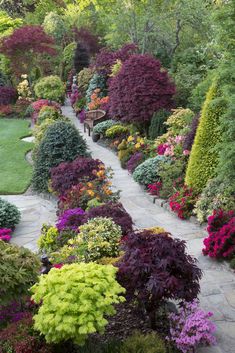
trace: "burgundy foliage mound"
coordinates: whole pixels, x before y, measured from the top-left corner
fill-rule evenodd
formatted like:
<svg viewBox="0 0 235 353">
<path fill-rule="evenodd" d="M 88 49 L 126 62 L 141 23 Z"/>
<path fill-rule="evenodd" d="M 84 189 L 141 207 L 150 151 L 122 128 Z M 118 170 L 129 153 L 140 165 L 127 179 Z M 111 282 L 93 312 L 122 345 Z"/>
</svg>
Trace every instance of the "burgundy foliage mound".
<svg viewBox="0 0 235 353">
<path fill-rule="evenodd" d="M 133 173 L 136 167 L 144 161 L 145 157 L 143 153 L 141 152 L 135 152 L 131 157 L 127 163 L 127 168 L 130 173 Z"/>
<path fill-rule="evenodd" d="M 31 67 L 33 68 L 35 60 L 39 58 L 42 54 L 51 55 L 56 55 L 56 51 L 54 47 L 54 42 L 53 38 L 46 34 L 41 26 L 35 25 L 27 25 L 15 30 L 10 36 L 5 38 L 1 41 L 0 48 L 0 53 L 6 55 L 10 60 L 12 69 L 17 73 L 21 74 L 23 69 L 24 73 L 29 73 Z"/>
<path fill-rule="evenodd" d="M 124 256 L 117 265 L 119 267 L 118 280 L 127 290 L 127 295 L 130 299 L 135 298 L 144 306 L 150 318 L 152 329 L 155 326 L 156 312 L 160 305 L 169 299 L 190 301 L 197 297 L 200 291 L 199 281 L 202 275 L 201 271 L 196 264 L 197 260 L 186 254 L 186 243 L 178 239 L 173 239 L 168 233 L 154 234 L 148 231 L 130 233 L 124 240 Z"/>
<path fill-rule="evenodd" d="M 61 195 L 63 194 L 73 186 L 83 181 L 90 181 L 96 179 L 96 173 L 99 169 L 99 166 L 103 163 L 99 160 L 95 160 L 91 158 L 86 158 L 78 157 L 72 162 L 63 162 L 56 167 L 51 169 L 51 183 L 52 189 Z"/>
<path fill-rule="evenodd" d="M 207 229 L 209 236 L 204 239 L 204 243 L 205 247 L 203 250 L 203 254 L 218 259 L 229 259 L 235 255 L 235 215 L 234 211 L 228 211 L 226 212 L 222 210 L 215 210 L 212 216 L 208 217 L 208 225 Z"/>
<path fill-rule="evenodd" d="M 123 207 L 121 203 L 115 203 L 109 202 L 105 204 L 94 208 L 92 208 L 88 211 L 86 213 L 83 219 L 83 223 L 85 223 L 90 219 L 97 217 L 107 217 L 112 218 L 114 222 L 120 226 L 122 230 L 122 234 L 125 235 L 132 231 L 133 231 L 133 222 L 131 217 L 126 211 Z"/>
<path fill-rule="evenodd" d="M 95 65 L 96 71 L 100 74 L 107 76 L 111 74 L 111 69 L 117 60 L 122 60 L 120 61 L 124 62 L 130 58 L 131 56 L 137 52 L 137 46 L 134 44 L 126 44 L 120 49 L 116 51 L 110 51 L 105 48 L 102 48 L 96 58 Z"/>
<path fill-rule="evenodd" d="M 154 113 L 163 108 L 168 109 L 172 106 L 172 98 L 175 92 L 175 86 L 171 81 L 167 73 L 161 66 L 159 61 L 148 55 L 140 55 L 136 54 L 131 56 L 127 61 L 125 61 L 119 73 L 111 80 L 109 88 L 110 106 L 110 113 L 116 118 L 124 122 L 133 123 L 149 123 Z"/>
<path fill-rule="evenodd" d="M 0 86 L 0 105 L 7 105 L 15 102 L 17 97 L 17 91 L 13 88 L 12 87 Z"/>
</svg>

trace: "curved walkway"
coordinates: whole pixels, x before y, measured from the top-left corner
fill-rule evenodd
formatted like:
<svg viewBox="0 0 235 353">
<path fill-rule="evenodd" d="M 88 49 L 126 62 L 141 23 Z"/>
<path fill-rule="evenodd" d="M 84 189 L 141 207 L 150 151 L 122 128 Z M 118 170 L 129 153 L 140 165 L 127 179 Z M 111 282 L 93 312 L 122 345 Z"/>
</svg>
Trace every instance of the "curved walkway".
<svg viewBox="0 0 235 353">
<path fill-rule="evenodd" d="M 38 195 L 27 195 L 27 193 L 22 195 L 4 195 L 0 197 L 10 202 L 18 207 L 21 213 L 21 220 L 19 224 L 16 228 L 12 238 L 10 242 L 28 248 L 33 251 L 37 251 L 37 240 L 40 234 L 41 228 L 43 223 L 50 223 L 54 224 L 56 217 L 56 203 L 50 200 L 46 200 Z"/>
<path fill-rule="evenodd" d="M 63 114 L 71 119 L 86 140 L 93 157 L 101 159 L 106 165 L 111 167 L 114 172 L 113 185 L 116 189 L 121 190 L 121 201 L 128 212 L 129 212 L 138 228 L 157 226 L 162 226 L 174 236 L 187 241 L 188 252 L 198 259 L 200 268 L 203 270 L 204 275 L 201 284 L 201 291 L 200 300 L 203 308 L 214 313 L 214 320 L 217 326 L 218 346 L 204 349 L 200 352 L 209 353 L 235 353 L 235 274 L 226 266 L 213 261 L 202 255 L 201 251 L 206 233 L 201 227 L 188 221 L 183 221 L 179 219 L 173 214 L 157 205 L 153 204 L 148 196 L 132 178 L 127 171 L 122 169 L 116 156 L 112 151 L 93 142 L 91 138 L 83 132 L 83 125 L 79 122 L 70 106 L 63 106 Z"/>
</svg>

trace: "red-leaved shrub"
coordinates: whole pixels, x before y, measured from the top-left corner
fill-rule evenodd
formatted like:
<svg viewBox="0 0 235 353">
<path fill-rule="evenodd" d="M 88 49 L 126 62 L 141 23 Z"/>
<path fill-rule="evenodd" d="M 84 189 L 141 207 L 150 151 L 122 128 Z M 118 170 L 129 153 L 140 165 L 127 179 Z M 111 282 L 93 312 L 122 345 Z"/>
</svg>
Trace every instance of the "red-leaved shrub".
<svg viewBox="0 0 235 353">
<path fill-rule="evenodd" d="M 46 34 L 41 26 L 37 25 L 26 25 L 14 30 L 12 34 L 6 37 L 1 41 L 0 46 L 0 53 L 6 55 L 10 60 L 11 67 L 13 71 L 17 75 L 24 73 L 29 74 L 35 63 L 39 63 L 45 53 L 48 56 L 56 55 L 56 51 L 54 47 L 54 42 L 53 38 Z"/>
<path fill-rule="evenodd" d="M 5 86 L 0 86 L 0 106 L 3 105 L 7 105 L 15 102 L 17 98 L 17 92 L 14 88 Z"/>
<path fill-rule="evenodd" d="M 226 212 L 222 210 L 214 210 L 213 214 L 208 219 L 208 225 L 207 229 L 209 236 L 204 239 L 204 243 L 205 247 L 203 250 L 203 254 L 213 258 L 220 259 L 228 259 L 235 255 L 235 215 L 234 211 L 228 211 Z"/>
<path fill-rule="evenodd" d="M 192 301 L 199 294 L 200 288 L 199 281 L 202 275 L 201 271 L 196 264 L 197 260 L 186 253 L 186 242 L 172 238 L 169 233 L 154 234 L 150 231 L 132 232 L 125 238 L 123 247 L 124 255 L 117 265 L 119 269 L 118 276 L 118 280 L 123 287 L 127 289 L 127 296 L 131 299 L 136 298 L 145 309 L 149 316 L 152 328 L 155 328 L 156 313 L 157 309 L 168 299 Z"/>
<path fill-rule="evenodd" d="M 92 208 L 88 211 L 86 213 L 83 219 L 83 223 L 85 223 L 90 219 L 97 217 L 108 217 L 112 218 L 114 222 L 120 226 L 122 230 L 122 234 L 125 235 L 132 231 L 133 231 L 133 222 L 131 217 L 124 208 L 121 203 L 115 203 L 109 202 L 105 204 L 97 207 Z"/>
<path fill-rule="evenodd" d="M 99 171 L 101 164 L 103 167 L 103 163 L 99 160 L 90 158 L 86 158 L 78 157 L 72 162 L 63 162 L 56 167 L 51 169 L 51 186 L 54 191 L 61 195 L 63 194 L 73 186 L 74 186 L 81 182 L 94 180 L 97 176 L 97 172 Z"/>
<path fill-rule="evenodd" d="M 109 93 L 110 101 L 109 105 L 111 114 L 116 118 L 124 122 L 135 123 L 149 123 L 154 113 L 163 108 L 169 109 L 172 105 L 172 98 L 175 92 L 175 86 L 171 81 L 167 73 L 161 66 L 160 62 L 149 55 L 145 54 L 145 55 L 136 54 L 131 56 L 128 60 L 124 62 L 122 68 L 118 73 L 111 81 L 109 87 Z"/>
</svg>

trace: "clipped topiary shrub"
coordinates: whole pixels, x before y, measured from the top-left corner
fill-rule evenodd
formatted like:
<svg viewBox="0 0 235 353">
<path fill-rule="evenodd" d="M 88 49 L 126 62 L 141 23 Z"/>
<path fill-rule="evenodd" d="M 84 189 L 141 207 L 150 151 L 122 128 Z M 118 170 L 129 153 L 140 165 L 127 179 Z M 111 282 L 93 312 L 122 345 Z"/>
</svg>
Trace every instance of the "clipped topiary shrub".
<svg viewBox="0 0 235 353">
<path fill-rule="evenodd" d="M 83 345 L 89 334 L 97 332 L 102 333 L 108 321 L 105 317 L 108 315 L 115 315 L 115 310 L 112 304 L 117 304 L 126 300 L 120 295 L 126 291 L 116 281 L 115 276 L 117 269 L 111 265 L 101 265 L 93 263 L 82 263 L 80 264 L 65 265 L 60 269 L 52 269 L 48 275 L 40 277 L 39 282 L 31 288 L 33 294 L 32 299 L 38 304 L 42 303 L 37 314 L 34 317 L 36 330 L 45 335 L 46 341 L 56 343 L 71 340 L 76 344 Z"/>
<path fill-rule="evenodd" d="M 16 206 L 5 200 L 1 198 L 0 199 L 0 228 L 7 228 L 14 229 L 17 224 L 19 223 L 21 216 L 20 212 Z"/>
<path fill-rule="evenodd" d="M 220 135 L 219 126 L 220 118 L 224 111 L 225 107 L 224 100 L 220 96 L 219 88 L 216 80 L 215 79 L 209 90 L 203 107 L 199 124 L 190 156 L 185 179 L 186 184 L 196 190 L 200 193 L 206 185 L 209 179 L 212 179 L 215 175 L 216 168 L 218 163 L 218 152 L 216 152 L 215 147 L 220 141 Z"/>
<path fill-rule="evenodd" d="M 167 119 L 167 117 L 171 114 L 167 111 L 165 110 L 161 110 L 159 111 L 153 115 L 149 129 L 149 138 L 152 139 L 152 140 L 165 133 L 167 129 L 166 130 L 166 126 L 164 123 Z"/>
<path fill-rule="evenodd" d="M 141 184 L 146 186 L 158 180 L 159 179 L 158 170 L 159 172 L 160 163 L 165 161 L 168 159 L 164 156 L 160 156 L 159 154 L 159 156 L 152 158 L 150 158 L 145 161 L 138 166 L 136 168 L 133 174 L 133 177 L 135 181 Z"/>
<path fill-rule="evenodd" d="M 58 121 L 49 127 L 44 136 L 39 146 L 36 156 L 36 160 L 34 166 L 33 176 L 32 183 L 33 188 L 37 191 L 42 192 L 48 191 L 48 182 L 50 175 L 50 169 L 54 167 L 59 165 L 61 162 L 74 160 L 77 156 L 85 156 L 87 153 L 87 147 L 85 142 L 82 137 L 79 133 L 77 129 L 70 123 L 61 121 Z"/>
<path fill-rule="evenodd" d="M 120 226 L 122 230 L 122 234 L 125 235 L 129 233 L 129 232 L 133 230 L 133 222 L 130 215 L 127 212 L 124 208 L 121 203 L 115 203 L 109 202 L 107 203 L 90 209 L 90 210 L 86 212 L 83 219 L 83 223 L 85 223 L 90 219 L 97 217 L 107 217 L 112 218 L 112 219 L 116 224 Z"/>
<path fill-rule="evenodd" d="M 5 304 L 13 300 L 19 300 L 22 295 L 28 295 L 28 290 L 37 280 L 39 274 L 40 264 L 38 259 L 36 255 L 26 248 L 6 243 L 0 240 L 0 290 L 1 304 Z"/>
<path fill-rule="evenodd" d="M 63 103 L 65 96 L 65 88 L 63 83 L 59 77 L 51 75 L 51 76 L 44 77 L 39 80 L 36 84 L 34 88 L 36 97 L 39 98 L 43 99 L 47 99 Z"/>
</svg>

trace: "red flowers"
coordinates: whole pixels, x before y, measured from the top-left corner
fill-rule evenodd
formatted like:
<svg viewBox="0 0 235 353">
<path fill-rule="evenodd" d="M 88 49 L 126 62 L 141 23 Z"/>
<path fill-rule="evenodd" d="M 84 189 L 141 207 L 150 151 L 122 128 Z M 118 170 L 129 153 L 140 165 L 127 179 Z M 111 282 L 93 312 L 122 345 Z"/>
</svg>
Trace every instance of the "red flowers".
<svg viewBox="0 0 235 353">
<path fill-rule="evenodd" d="M 156 182 L 152 184 L 149 184 L 148 187 L 148 191 L 151 195 L 155 196 L 159 196 L 159 192 L 160 192 L 162 186 L 162 182 L 158 181 L 160 182 Z"/>
<path fill-rule="evenodd" d="M 169 202 L 170 207 L 173 212 L 177 213 L 177 216 L 181 219 L 185 219 L 189 218 L 192 214 L 192 211 L 196 202 L 197 197 L 194 191 L 190 188 L 188 188 L 185 184 L 180 190 L 170 197 Z"/>
<path fill-rule="evenodd" d="M 213 258 L 222 259 L 231 258 L 235 253 L 235 212 L 231 211 L 226 212 L 222 210 L 214 210 L 213 215 L 208 218 L 208 225 L 207 229 L 209 236 L 204 239 L 204 243 L 205 247 L 202 251 L 204 255 L 207 255 Z"/>
</svg>

